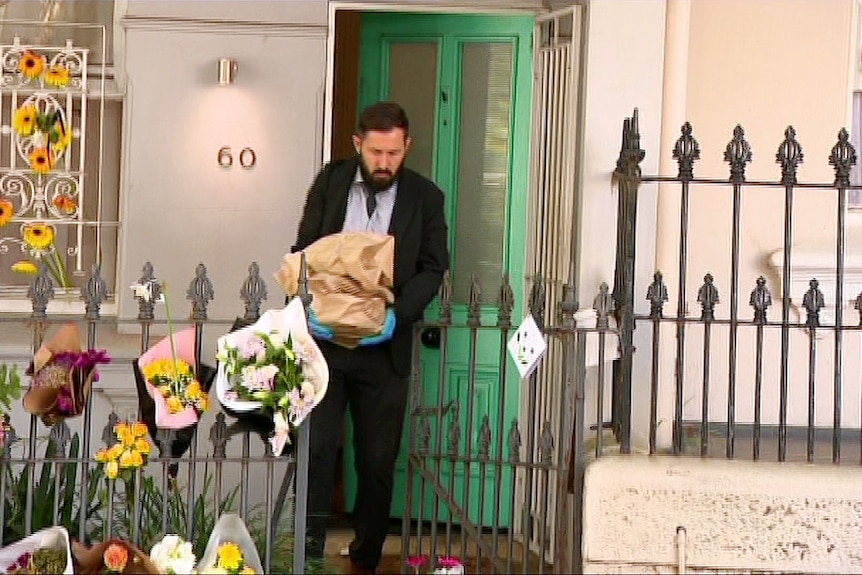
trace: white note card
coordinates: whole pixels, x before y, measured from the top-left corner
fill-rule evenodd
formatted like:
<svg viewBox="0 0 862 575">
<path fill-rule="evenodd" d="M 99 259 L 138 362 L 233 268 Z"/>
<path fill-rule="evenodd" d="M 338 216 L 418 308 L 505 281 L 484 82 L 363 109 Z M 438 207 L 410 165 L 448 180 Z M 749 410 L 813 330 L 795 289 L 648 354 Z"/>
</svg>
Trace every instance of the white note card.
<svg viewBox="0 0 862 575">
<path fill-rule="evenodd" d="M 547 348 L 547 344 L 532 315 L 528 314 L 510 339 L 508 345 L 508 350 L 519 371 L 521 378 L 527 377 L 533 372 L 540 362 Z"/>
</svg>

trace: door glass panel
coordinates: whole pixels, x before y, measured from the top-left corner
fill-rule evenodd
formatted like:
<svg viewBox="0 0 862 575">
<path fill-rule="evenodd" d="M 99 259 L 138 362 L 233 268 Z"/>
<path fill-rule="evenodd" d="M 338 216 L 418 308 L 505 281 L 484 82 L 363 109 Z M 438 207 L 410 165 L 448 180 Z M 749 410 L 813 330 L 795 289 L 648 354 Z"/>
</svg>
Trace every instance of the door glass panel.
<svg viewBox="0 0 862 575">
<path fill-rule="evenodd" d="M 454 217 L 456 221 L 453 280 L 453 296 L 456 302 L 468 303 L 471 272 L 476 272 L 484 293 L 496 293 L 502 278 L 506 224 L 506 210 L 509 185 L 509 161 L 511 141 L 511 117 L 513 66 L 513 46 L 509 43 L 465 43 L 462 48 L 462 63 L 458 178 L 456 210 Z"/>
<path fill-rule="evenodd" d="M 392 42 L 389 48 L 389 98 L 399 103 L 404 108 L 410 123 L 410 131 L 413 136 L 413 142 L 406 162 L 407 166 L 425 176 L 433 179 L 435 136 L 435 125 L 437 94 L 438 60 L 438 44 L 434 42 Z"/>
</svg>

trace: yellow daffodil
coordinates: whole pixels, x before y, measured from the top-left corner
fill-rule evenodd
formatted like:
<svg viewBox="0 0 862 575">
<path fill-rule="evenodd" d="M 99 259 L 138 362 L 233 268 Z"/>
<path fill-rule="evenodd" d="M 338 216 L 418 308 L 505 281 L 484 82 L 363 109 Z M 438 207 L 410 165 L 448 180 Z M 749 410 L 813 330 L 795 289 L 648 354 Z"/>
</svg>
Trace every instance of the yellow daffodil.
<svg viewBox="0 0 862 575">
<path fill-rule="evenodd" d="M 167 397 L 172 394 L 171 393 L 171 389 L 170 385 L 162 385 L 158 387 L 158 390 L 163 397 Z"/>
<path fill-rule="evenodd" d="M 12 264 L 11 268 L 14 272 L 23 274 L 28 275 L 38 275 L 39 270 L 35 263 L 29 260 L 22 260 Z"/>
<path fill-rule="evenodd" d="M 132 446 L 135 444 L 137 438 L 136 438 L 128 427 L 126 427 L 117 431 L 116 435 L 119 440 L 120 444 L 125 447 Z"/>
<path fill-rule="evenodd" d="M 107 450 L 107 456 L 109 460 L 117 460 L 121 456 L 124 451 L 124 447 L 121 443 L 117 443 Z"/>
<path fill-rule="evenodd" d="M 119 465 L 116 460 L 112 460 L 107 462 L 105 466 L 105 472 L 106 476 L 110 479 L 116 479 L 119 474 Z"/>
<path fill-rule="evenodd" d="M 239 573 L 239 575 L 256 575 L 254 569 L 249 566 L 245 566 Z"/>
<path fill-rule="evenodd" d="M 133 449 L 126 449 L 119 459 L 119 464 L 121 468 L 135 468 L 143 465 L 143 458 L 141 453 Z"/>
<path fill-rule="evenodd" d="M 209 410 L 210 402 L 209 397 L 205 392 L 198 401 L 198 407 L 201 412 L 205 412 Z"/>
<path fill-rule="evenodd" d="M 20 136 L 29 136 L 33 134 L 36 123 L 38 112 L 36 107 L 32 105 L 25 105 L 16 110 L 13 117 L 13 127 Z"/>
<path fill-rule="evenodd" d="M 23 241 L 31 248 L 37 250 L 45 250 L 51 247 L 53 243 L 55 235 L 55 231 L 52 226 L 42 223 L 26 224 L 23 229 Z"/>
<path fill-rule="evenodd" d="M 100 463 L 104 463 L 108 461 L 108 450 L 106 449 L 101 449 L 94 455 L 94 459 L 98 462 Z"/>
<path fill-rule="evenodd" d="M 140 438 L 145 436 L 148 432 L 147 426 L 141 422 L 134 422 L 130 428 L 133 434 L 136 438 Z"/>
<path fill-rule="evenodd" d="M 40 174 L 47 174 L 52 169 L 54 162 L 54 155 L 52 151 L 47 148 L 36 148 L 31 153 L 29 157 L 30 167 L 36 172 Z"/>
<path fill-rule="evenodd" d="M 142 438 L 138 438 L 135 443 L 134 448 L 140 453 L 144 455 L 149 455 L 151 452 L 151 445 L 147 440 Z"/>
<path fill-rule="evenodd" d="M 64 87 L 68 85 L 70 81 L 70 72 L 65 66 L 59 65 L 54 65 L 48 69 L 45 75 L 45 83 L 52 86 L 59 87 Z"/>
<path fill-rule="evenodd" d="M 200 399 L 203 393 L 199 382 L 193 379 L 186 387 L 185 393 L 189 400 L 195 400 Z"/>
<path fill-rule="evenodd" d="M 4 199 L 0 199 L 0 227 L 2 227 L 9 223 L 14 215 L 14 205 L 9 201 Z"/>
<path fill-rule="evenodd" d="M 22 56 L 19 65 L 20 72 L 26 77 L 31 79 L 39 77 L 43 72 L 45 65 L 45 61 L 44 57 L 32 51 L 28 50 Z"/>
<path fill-rule="evenodd" d="M 174 395 L 166 398 L 166 403 L 170 414 L 175 414 L 179 413 L 184 410 L 184 406 L 180 398 Z"/>
<path fill-rule="evenodd" d="M 221 567 L 230 571 L 238 570 L 241 566 L 243 562 L 243 558 L 242 553 L 238 545 L 229 542 L 221 545 L 218 549 L 218 563 Z"/>
<path fill-rule="evenodd" d="M 191 367 L 187 362 L 178 359 L 175 367 L 173 360 L 169 358 L 164 358 L 155 360 L 143 368 L 143 375 L 147 381 L 152 381 L 156 376 L 161 376 L 169 378 L 173 378 L 176 369 L 176 375 L 181 376 L 191 374 Z"/>
<path fill-rule="evenodd" d="M 59 194 L 54 198 L 52 202 L 54 206 L 67 215 L 74 214 L 77 210 L 78 204 L 75 198 L 66 194 Z"/>
</svg>

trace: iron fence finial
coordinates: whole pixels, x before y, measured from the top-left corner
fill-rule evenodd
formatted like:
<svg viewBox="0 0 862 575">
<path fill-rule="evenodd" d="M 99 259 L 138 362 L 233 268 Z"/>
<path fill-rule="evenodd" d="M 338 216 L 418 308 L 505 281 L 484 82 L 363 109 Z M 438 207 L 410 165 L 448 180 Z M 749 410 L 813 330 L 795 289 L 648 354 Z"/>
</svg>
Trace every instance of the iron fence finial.
<svg viewBox="0 0 862 575">
<path fill-rule="evenodd" d="M 546 296 L 545 291 L 544 280 L 541 275 L 536 275 L 531 288 L 529 304 L 530 313 L 540 330 L 544 330 L 544 317 Z"/>
<path fill-rule="evenodd" d="M 714 283 L 714 279 L 711 273 L 707 273 L 704 277 L 704 282 L 698 291 L 697 301 L 701 304 L 702 310 L 701 321 L 711 321 L 715 319 L 714 312 L 716 304 L 720 303 L 718 290 Z"/>
<path fill-rule="evenodd" d="M 733 137 L 727 145 L 724 155 L 724 160 L 730 164 L 730 181 L 736 183 L 740 183 L 745 181 L 745 173 L 746 165 L 752 161 L 752 153 L 750 145 L 745 138 L 745 133 L 743 127 L 738 124 L 733 131 Z"/>
<path fill-rule="evenodd" d="M 785 133 L 785 138 L 779 146 L 776 155 L 776 162 L 782 165 L 782 182 L 785 186 L 797 184 L 797 171 L 799 164 L 803 164 L 804 156 L 801 145 L 797 142 L 795 128 L 791 125 L 786 128 Z"/>
<path fill-rule="evenodd" d="M 49 270 L 45 262 L 40 262 L 38 272 L 29 286 L 27 295 L 32 303 L 32 312 L 31 317 L 35 319 L 47 319 L 47 306 L 49 301 L 53 299 L 55 294 L 53 281 Z"/>
<path fill-rule="evenodd" d="M 499 309 L 497 326 L 502 329 L 508 329 L 512 327 L 511 319 L 514 306 L 514 294 L 510 284 L 510 280 L 508 272 L 503 274 L 499 295 Z"/>
<path fill-rule="evenodd" d="M 765 324 L 767 320 L 767 311 L 772 303 L 771 293 L 766 285 L 765 277 L 761 276 L 756 279 L 756 287 L 751 291 L 749 303 L 754 309 L 754 322 L 761 324 Z"/>
<path fill-rule="evenodd" d="M 600 330 L 607 330 L 609 327 L 609 315 L 615 310 L 615 305 L 612 297 L 609 291 L 609 287 L 606 282 L 602 282 L 599 287 L 599 291 L 593 302 L 593 307 L 596 313 L 596 328 Z"/>
<path fill-rule="evenodd" d="M 650 302 L 650 319 L 659 319 L 663 318 L 663 304 L 669 300 L 667 288 L 663 280 L 663 274 L 659 271 L 654 272 L 654 280 L 647 289 L 646 300 Z"/>
<path fill-rule="evenodd" d="M 240 296 L 245 304 L 244 320 L 255 321 L 259 319 L 262 302 L 267 299 L 267 292 L 266 285 L 260 275 L 260 270 L 257 262 L 252 262 L 248 269 L 248 275 L 244 282 L 240 291 Z"/>
<path fill-rule="evenodd" d="M 823 294 L 819 287 L 819 282 L 815 277 L 809 281 L 809 288 L 803 296 L 803 306 L 806 310 L 806 326 L 813 329 L 814 328 L 820 327 L 820 322 L 819 313 L 825 305 L 825 299 Z"/>
<path fill-rule="evenodd" d="M 829 159 L 829 164 L 833 166 L 835 170 L 835 176 L 834 187 L 845 188 L 850 185 L 850 174 L 852 167 L 857 163 L 857 157 L 855 149 L 849 140 L 849 134 L 845 128 L 841 128 L 838 135 L 838 141 L 832 148 Z"/>
<path fill-rule="evenodd" d="M 207 274 L 207 268 L 203 263 L 199 263 L 196 267 L 195 274 L 195 278 L 192 280 L 186 293 L 186 298 L 192 302 L 192 310 L 191 319 L 195 321 L 205 321 L 208 317 L 207 311 L 208 303 L 214 299 L 214 290 L 212 282 Z"/>
<path fill-rule="evenodd" d="M 508 435 L 508 440 L 509 462 L 520 462 L 520 449 L 522 445 L 522 439 L 519 427 L 518 419 L 517 418 L 512 421 Z"/>
<path fill-rule="evenodd" d="M 155 306 L 156 302 L 160 301 L 162 294 L 162 284 L 155 278 L 153 264 L 147 260 L 142 269 L 142 274 L 137 283 L 149 287 L 149 295 L 146 297 L 142 295 L 134 295 L 138 302 L 139 308 L 138 321 L 149 321 L 155 319 Z"/>
<path fill-rule="evenodd" d="M 444 272 L 443 279 L 440 290 L 440 305 L 439 322 L 443 325 L 447 325 L 451 323 L 452 289 L 451 272 L 448 270 Z"/>
<path fill-rule="evenodd" d="M 471 276 L 469 291 L 469 298 L 467 324 L 470 327 L 479 327 L 481 324 L 481 307 L 483 299 L 481 286 L 479 282 L 478 274 L 474 271 Z"/>
<path fill-rule="evenodd" d="M 85 317 L 90 320 L 98 320 L 100 317 L 100 311 L 102 303 L 107 299 L 107 283 L 101 276 L 101 267 L 99 263 L 94 263 L 91 268 L 91 273 L 84 287 L 82 294 L 85 301 Z"/>
<path fill-rule="evenodd" d="M 699 144 L 692 134 L 693 131 L 690 123 L 687 121 L 681 126 L 681 135 L 676 142 L 673 150 L 672 157 L 678 161 L 678 177 L 682 180 L 691 180 L 693 177 L 693 172 L 694 162 L 700 158 L 700 151 Z"/>
</svg>

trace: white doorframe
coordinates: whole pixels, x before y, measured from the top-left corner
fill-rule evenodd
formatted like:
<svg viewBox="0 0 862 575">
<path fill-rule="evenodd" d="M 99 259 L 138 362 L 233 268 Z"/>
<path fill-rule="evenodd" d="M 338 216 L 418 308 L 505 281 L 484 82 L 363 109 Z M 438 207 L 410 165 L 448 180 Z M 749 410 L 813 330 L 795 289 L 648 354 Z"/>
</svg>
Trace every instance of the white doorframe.
<svg viewBox="0 0 862 575">
<path fill-rule="evenodd" d="M 436 13 L 455 13 L 511 15 L 516 14 L 538 15 L 548 12 L 539 2 L 507 2 L 503 0 L 497 0 L 496 6 L 486 1 L 478 0 L 466 4 L 462 2 L 445 2 L 434 0 L 421 0 L 388 2 L 384 1 L 369 1 L 334 0 L 329 2 L 328 13 L 325 86 L 322 160 L 327 163 L 331 158 L 331 147 L 333 112 L 332 107 L 334 92 L 335 23 L 337 10 L 386 11 Z"/>
</svg>

